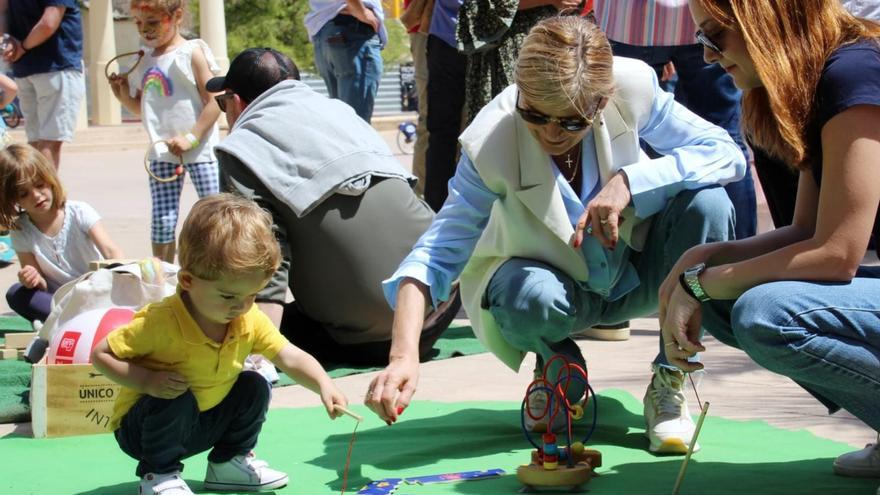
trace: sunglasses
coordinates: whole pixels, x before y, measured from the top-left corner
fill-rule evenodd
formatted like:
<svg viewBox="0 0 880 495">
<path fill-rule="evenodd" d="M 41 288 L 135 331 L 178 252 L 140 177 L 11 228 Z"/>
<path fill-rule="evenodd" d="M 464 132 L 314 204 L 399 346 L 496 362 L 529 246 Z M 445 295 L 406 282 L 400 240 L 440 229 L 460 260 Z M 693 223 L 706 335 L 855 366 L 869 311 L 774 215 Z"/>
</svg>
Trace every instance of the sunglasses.
<svg viewBox="0 0 880 495">
<path fill-rule="evenodd" d="M 698 43 L 706 47 L 715 52 L 721 54 L 722 50 L 717 43 L 713 40 L 701 30 L 695 32 L 695 37 Z"/>
<path fill-rule="evenodd" d="M 516 109 L 521 118 L 531 124 L 542 126 L 554 122 L 562 129 L 569 132 L 579 132 L 591 126 L 598 111 L 598 105 L 592 117 L 588 118 L 556 117 L 552 117 L 539 112 L 522 108 L 517 101 L 516 105 Z"/>
<path fill-rule="evenodd" d="M 223 93 L 215 96 L 214 98 L 217 103 L 220 110 L 225 113 L 226 111 L 226 105 L 228 100 L 232 100 L 234 96 L 234 93 Z"/>
</svg>

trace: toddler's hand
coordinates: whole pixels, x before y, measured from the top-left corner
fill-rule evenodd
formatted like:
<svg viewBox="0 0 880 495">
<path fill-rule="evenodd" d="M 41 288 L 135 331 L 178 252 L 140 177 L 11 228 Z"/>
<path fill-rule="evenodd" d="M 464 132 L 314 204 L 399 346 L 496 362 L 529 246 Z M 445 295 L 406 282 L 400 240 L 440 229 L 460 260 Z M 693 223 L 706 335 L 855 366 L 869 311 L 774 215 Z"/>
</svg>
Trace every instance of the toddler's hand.
<svg viewBox="0 0 880 495">
<path fill-rule="evenodd" d="M 173 399 L 184 393 L 188 388 L 188 384 L 185 377 L 177 373 L 165 371 L 154 371 L 148 378 L 144 388 L 145 393 L 153 397 L 161 399 Z"/>
<path fill-rule="evenodd" d="M 320 396 L 330 418 L 334 419 L 345 414 L 339 410 L 334 406 L 338 405 L 344 407 L 348 407 L 348 401 L 344 394 L 331 382 L 327 385 L 321 387 Z"/>
<path fill-rule="evenodd" d="M 110 83 L 111 89 L 115 97 L 119 99 L 122 94 L 128 95 L 130 92 L 129 82 L 127 77 L 120 76 L 114 73 L 110 77 L 109 81 Z"/>
<path fill-rule="evenodd" d="M 178 135 L 166 140 L 166 145 L 167 143 L 170 152 L 175 155 L 180 156 L 184 153 L 192 148 L 192 145 L 188 139 L 182 135 Z"/>
<path fill-rule="evenodd" d="M 25 287 L 31 289 L 47 290 L 47 283 L 44 278 L 34 266 L 26 265 L 18 272 L 19 282 Z"/>
</svg>

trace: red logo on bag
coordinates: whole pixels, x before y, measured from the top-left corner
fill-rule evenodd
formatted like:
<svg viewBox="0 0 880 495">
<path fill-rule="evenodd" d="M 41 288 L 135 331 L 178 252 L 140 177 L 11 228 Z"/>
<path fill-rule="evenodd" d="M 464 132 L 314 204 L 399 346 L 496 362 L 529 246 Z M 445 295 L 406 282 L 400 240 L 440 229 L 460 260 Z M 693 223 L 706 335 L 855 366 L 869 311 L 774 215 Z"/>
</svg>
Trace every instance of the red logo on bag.
<svg viewBox="0 0 880 495">
<path fill-rule="evenodd" d="M 78 341 L 82 335 L 80 332 L 70 331 L 66 331 L 63 335 L 57 350 L 55 360 L 55 364 L 72 364 Z"/>
</svg>

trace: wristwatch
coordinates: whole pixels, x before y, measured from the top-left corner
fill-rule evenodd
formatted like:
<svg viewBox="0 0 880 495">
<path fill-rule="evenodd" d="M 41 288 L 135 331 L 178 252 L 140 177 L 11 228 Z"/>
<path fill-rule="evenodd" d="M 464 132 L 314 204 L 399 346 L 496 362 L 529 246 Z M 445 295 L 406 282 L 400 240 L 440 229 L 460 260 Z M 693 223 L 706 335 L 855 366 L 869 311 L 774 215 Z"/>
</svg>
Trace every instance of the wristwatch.
<svg viewBox="0 0 880 495">
<path fill-rule="evenodd" d="M 703 273 L 707 268 L 705 263 L 699 263 L 685 270 L 681 277 L 681 281 L 685 289 L 700 302 L 705 302 L 711 299 L 704 290 L 699 280 L 699 275 Z"/>
</svg>

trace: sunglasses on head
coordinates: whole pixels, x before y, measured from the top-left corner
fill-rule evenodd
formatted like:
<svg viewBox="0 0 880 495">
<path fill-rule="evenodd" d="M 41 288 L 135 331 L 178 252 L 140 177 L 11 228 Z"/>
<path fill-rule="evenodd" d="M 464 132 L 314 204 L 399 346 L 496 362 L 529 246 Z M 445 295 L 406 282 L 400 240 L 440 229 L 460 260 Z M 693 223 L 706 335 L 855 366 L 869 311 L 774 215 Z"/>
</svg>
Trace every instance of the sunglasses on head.
<svg viewBox="0 0 880 495">
<path fill-rule="evenodd" d="M 695 37 L 698 43 L 699 43 L 713 51 L 720 54 L 722 50 L 716 42 L 712 40 L 709 36 L 704 33 L 702 29 L 695 32 Z"/>
<path fill-rule="evenodd" d="M 234 93 L 223 93 L 215 96 L 214 98 L 217 103 L 220 110 L 225 113 L 226 111 L 226 104 L 228 100 L 232 100 L 234 96 Z"/>
<path fill-rule="evenodd" d="M 522 108 L 517 100 L 516 109 L 521 118 L 531 124 L 542 126 L 554 122 L 562 129 L 569 132 L 579 132 L 591 126 L 598 110 L 598 103 L 596 111 L 592 118 L 570 117 L 552 117 L 536 111 Z"/>
</svg>

